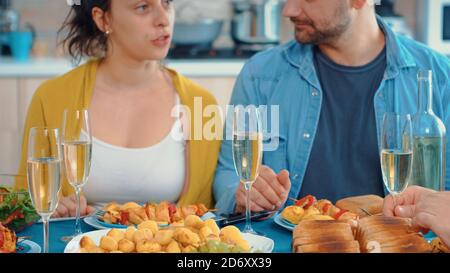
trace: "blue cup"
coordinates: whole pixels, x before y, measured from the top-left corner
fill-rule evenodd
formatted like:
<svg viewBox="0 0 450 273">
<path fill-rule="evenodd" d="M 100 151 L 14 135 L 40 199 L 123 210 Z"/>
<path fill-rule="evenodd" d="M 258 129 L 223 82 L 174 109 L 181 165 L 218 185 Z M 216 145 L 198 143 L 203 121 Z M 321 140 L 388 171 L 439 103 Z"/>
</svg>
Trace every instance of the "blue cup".
<svg viewBox="0 0 450 273">
<path fill-rule="evenodd" d="M 12 55 L 17 61 L 25 61 L 29 60 L 30 54 L 31 48 L 32 50 L 33 40 L 33 33 L 29 31 L 17 31 L 15 32 L 10 32 L 9 35 L 9 44 L 11 49 Z"/>
</svg>

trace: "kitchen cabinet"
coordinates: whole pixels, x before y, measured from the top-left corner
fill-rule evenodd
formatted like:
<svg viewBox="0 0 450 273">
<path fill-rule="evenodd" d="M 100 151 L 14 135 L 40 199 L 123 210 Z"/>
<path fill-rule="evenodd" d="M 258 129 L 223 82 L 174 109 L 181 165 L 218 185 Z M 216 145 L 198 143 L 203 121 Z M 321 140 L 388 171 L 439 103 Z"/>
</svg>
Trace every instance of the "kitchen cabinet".
<svg viewBox="0 0 450 273">
<path fill-rule="evenodd" d="M 18 80 L 14 79 L 1 79 L 0 82 L 0 173 L 14 173 L 17 168 L 18 156 L 19 128 L 18 119 L 19 121 L 18 108 L 18 103 L 19 99 L 18 94 Z"/>
<path fill-rule="evenodd" d="M 13 174 L 17 172 L 18 167 L 18 163 L 20 159 L 22 141 L 23 129 L 28 107 L 34 93 L 38 87 L 45 79 L 23 78 L 8 78 L 4 79 L 0 79 L 0 173 L 8 173 Z"/>
<path fill-rule="evenodd" d="M 193 81 L 212 93 L 215 97 L 218 103 L 221 107 L 222 111 L 225 111 L 225 107 L 229 103 L 234 85 L 237 78 L 231 77 L 221 77 L 217 78 L 213 77 L 214 78 L 208 77 L 189 77 L 189 79 Z"/>
</svg>

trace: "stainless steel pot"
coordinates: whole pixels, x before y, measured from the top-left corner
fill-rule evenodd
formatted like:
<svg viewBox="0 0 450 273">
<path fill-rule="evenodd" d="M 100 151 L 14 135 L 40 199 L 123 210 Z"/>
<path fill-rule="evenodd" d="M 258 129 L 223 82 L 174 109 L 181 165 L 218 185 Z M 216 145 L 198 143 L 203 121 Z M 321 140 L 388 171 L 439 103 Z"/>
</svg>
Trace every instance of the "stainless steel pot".
<svg viewBox="0 0 450 273">
<path fill-rule="evenodd" d="M 238 45 L 259 45 L 276 44 L 280 43 L 281 10 L 284 2 L 283 0 L 233 0 L 232 5 L 233 3 L 234 16 L 232 20 L 231 33 L 234 42 Z"/>
</svg>

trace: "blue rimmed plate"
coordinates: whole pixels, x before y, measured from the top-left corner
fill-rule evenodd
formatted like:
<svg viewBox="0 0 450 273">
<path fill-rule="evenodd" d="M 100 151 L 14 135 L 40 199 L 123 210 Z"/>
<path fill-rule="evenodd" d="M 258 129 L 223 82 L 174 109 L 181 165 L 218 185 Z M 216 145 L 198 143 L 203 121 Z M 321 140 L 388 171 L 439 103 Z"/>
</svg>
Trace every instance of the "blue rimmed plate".
<svg viewBox="0 0 450 273">
<path fill-rule="evenodd" d="M 274 222 L 279 225 L 287 229 L 292 231 L 294 230 L 296 225 L 293 224 L 286 220 L 282 217 L 281 213 L 277 213 L 275 217 L 274 218 Z"/>
<path fill-rule="evenodd" d="M 41 253 L 41 247 L 36 243 L 32 241 L 28 240 L 23 240 L 25 241 L 18 242 L 17 245 L 17 253 Z"/>
<path fill-rule="evenodd" d="M 129 227 L 125 225 L 116 224 L 112 224 L 106 223 L 98 218 L 98 215 L 95 215 L 84 218 L 84 222 L 88 225 L 94 228 L 102 230 L 103 229 L 112 229 L 110 228 L 125 229 Z M 216 215 L 212 212 L 208 212 L 200 218 L 204 221 L 208 219 L 215 219 Z M 159 227 L 165 227 L 169 225 L 161 225 L 160 223 Z"/>
</svg>

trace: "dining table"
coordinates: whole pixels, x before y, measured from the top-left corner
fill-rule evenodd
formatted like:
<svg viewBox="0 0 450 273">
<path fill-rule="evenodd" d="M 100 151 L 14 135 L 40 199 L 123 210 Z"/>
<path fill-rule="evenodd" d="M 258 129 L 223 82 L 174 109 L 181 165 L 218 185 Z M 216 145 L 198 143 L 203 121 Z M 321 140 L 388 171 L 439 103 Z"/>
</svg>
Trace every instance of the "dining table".
<svg viewBox="0 0 450 273">
<path fill-rule="evenodd" d="M 274 247 L 272 253 L 291 253 L 292 249 L 291 245 L 292 241 L 292 231 L 285 228 L 277 224 L 276 224 L 273 217 L 268 219 L 260 221 L 253 221 L 252 224 L 254 230 L 271 239 L 274 241 Z M 67 243 L 62 240 L 63 237 L 72 235 L 75 230 L 75 220 L 70 219 L 65 221 L 50 221 L 49 234 L 49 253 L 63 253 Z M 29 226 L 22 231 L 17 233 L 17 237 L 25 237 L 29 240 L 39 245 L 43 249 L 43 224 L 38 222 L 30 226 Z M 84 233 L 97 230 L 97 229 L 85 223 L 85 221 L 81 220 L 82 226 L 81 224 L 82 232 Z M 241 231 L 244 228 L 245 222 L 235 224 Z"/>
</svg>

